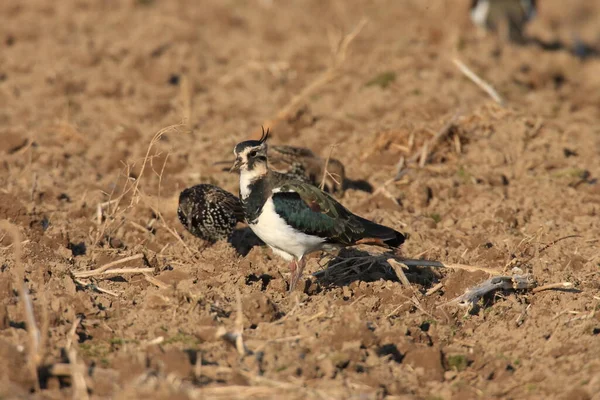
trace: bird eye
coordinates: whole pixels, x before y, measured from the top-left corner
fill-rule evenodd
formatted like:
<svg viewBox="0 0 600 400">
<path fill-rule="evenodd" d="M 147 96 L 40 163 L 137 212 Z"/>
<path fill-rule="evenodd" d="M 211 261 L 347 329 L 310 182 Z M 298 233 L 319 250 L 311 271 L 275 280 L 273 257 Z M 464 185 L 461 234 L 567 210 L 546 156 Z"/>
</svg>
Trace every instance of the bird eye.
<svg viewBox="0 0 600 400">
<path fill-rule="evenodd" d="M 254 151 L 250 151 L 248 155 L 251 158 L 255 157 L 257 155 L 257 151 L 253 150 Z"/>
</svg>

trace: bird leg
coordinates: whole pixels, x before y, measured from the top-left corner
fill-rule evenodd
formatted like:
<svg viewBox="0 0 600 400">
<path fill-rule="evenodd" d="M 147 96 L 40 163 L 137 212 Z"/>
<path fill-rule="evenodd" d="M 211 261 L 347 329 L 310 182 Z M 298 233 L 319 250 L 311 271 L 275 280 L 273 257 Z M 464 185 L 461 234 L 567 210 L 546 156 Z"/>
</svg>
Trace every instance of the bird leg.
<svg viewBox="0 0 600 400">
<path fill-rule="evenodd" d="M 298 261 L 294 260 L 290 263 L 291 277 L 290 276 L 289 292 L 292 292 L 300 279 L 302 275 L 306 261 L 304 258 Z"/>
<path fill-rule="evenodd" d="M 289 264 L 290 273 L 292 278 L 294 276 L 297 269 L 297 263 L 295 259 L 293 259 Z M 291 281 L 291 278 L 290 279 Z"/>
</svg>

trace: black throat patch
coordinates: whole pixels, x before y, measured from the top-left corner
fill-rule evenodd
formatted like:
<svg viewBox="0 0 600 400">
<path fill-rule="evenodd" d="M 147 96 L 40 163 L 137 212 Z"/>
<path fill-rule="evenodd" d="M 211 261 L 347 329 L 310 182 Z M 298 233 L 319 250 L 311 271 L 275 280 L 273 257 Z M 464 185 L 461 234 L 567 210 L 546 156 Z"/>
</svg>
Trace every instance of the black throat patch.
<svg viewBox="0 0 600 400">
<path fill-rule="evenodd" d="M 261 213 L 266 200 L 271 196 L 272 192 L 269 182 L 268 176 L 264 176 L 252 182 L 249 186 L 250 195 L 247 198 L 242 200 L 246 221 L 250 224 L 254 223 Z M 239 198 L 242 198 L 241 193 Z"/>
<path fill-rule="evenodd" d="M 247 167 L 249 171 L 253 171 L 256 167 L 260 165 L 264 165 L 265 169 L 267 168 L 267 158 L 264 156 L 259 155 L 259 156 L 254 157 L 248 159 L 248 163 Z"/>
</svg>

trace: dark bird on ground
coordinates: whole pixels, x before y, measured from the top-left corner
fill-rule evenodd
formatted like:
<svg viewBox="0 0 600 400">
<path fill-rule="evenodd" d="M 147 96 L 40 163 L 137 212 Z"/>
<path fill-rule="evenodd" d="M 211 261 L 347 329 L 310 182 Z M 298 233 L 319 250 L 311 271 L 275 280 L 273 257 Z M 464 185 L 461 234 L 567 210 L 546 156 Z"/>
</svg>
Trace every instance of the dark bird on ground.
<svg viewBox="0 0 600 400">
<path fill-rule="evenodd" d="M 314 152 L 306 148 L 283 145 L 270 147 L 269 165 L 274 170 L 285 174 L 294 179 L 308 182 L 320 188 L 322 184 L 325 191 L 330 193 L 339 194 L 343 192 L 346 178 L 344 165 L 338 160 L 330 157 L 328 160 L 316 155 Z"/>
<path fill-rule="evenodd" d="M 238 198 L 232 194 L 214 185 L 208 184 L 201 184 L 182 190 L 179 199 L 179 204 L 177 212 L 179 220 L 189 232 L 198 237 L 213 243 L 220 240 L 229 238 L 238 222 L 244 222 L 244 213 L 242 204 Z"/>
<path fill-rule="evenodd" d="M 350 188 L 368 192 L 372 192 L 373 188 L 367 181 L 361 180 L 353 180 L 348 178 L 345 173 L 345 168 L 342 162 L 334 158 L 324 158 L 319 156 L 308 148 L 284 145 L 277 145 L 269 147 L 270 153 L 268 161 L 269 168 L 273 171 L 282 174 L 291 180 L 297 180 L 312 184 L 318 187 L 322 186 L 324 190 L 337 196 L 342 195 L 346 189 Z M 214 164 L 220 164 L 227 163 L 231 166 L 231 161 L 220 161 Z"/>
<path fill-rule="evenodd" d="M 404 235 L 390 228 L 377 224 L 352 213 L 328 194 L 308 183 L 292 179 L 270 169 L 267 154 L 268 130 L 260 140 L 249 140 L 237 144 L 234 149 L 236 159 L 231 169 L 240 171 L 240 197 L 248 225 L 259 238 L 272 248 L 274 252 L 290 262 L 291 276 L 289 288 L 292 291 L 302 275 L 306 255 L 319 250 L 326 250 L 359 244 L 372 244 L 395 248 L 399 247 L 405 240 Z"/>
<path fill-rule="evenodd" d="M 536 15 L 536 0 L 472 0 L 470 11 L 471 20 L 477 25 L 482 28 L 489 31 L 498 33 L 505 39 L 515 42 L 525 42 L 524 31 L 525 25 Z"/>
</svg>

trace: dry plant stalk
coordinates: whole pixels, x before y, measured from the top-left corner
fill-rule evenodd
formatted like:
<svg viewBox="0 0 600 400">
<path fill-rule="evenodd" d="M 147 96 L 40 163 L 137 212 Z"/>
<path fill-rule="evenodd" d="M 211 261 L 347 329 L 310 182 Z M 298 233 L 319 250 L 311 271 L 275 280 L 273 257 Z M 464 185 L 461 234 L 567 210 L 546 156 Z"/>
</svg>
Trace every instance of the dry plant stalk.
<svg viewBox="0 0 600 400">
<path fill-rule="evenodd" d="M 430 296 L 440 290 L 444 285 L 441 281 L 434 286 L 430 288 L 430 289 L 426 291 L 425 296 Z"/>
<path fill-rule="evenodd" d="M 300 340 L 304 338 L 304 336 L 300 335 L 296 335 L 292 336 L 273 339 L 266 339 L 263 344 L 262 344 L 256 348 L 255 353 L 259 353 L 263 351 L 269 344 L 291 342 Z"/>
<path fill-rule="evenodd" d="M 461 154 L 462 152 L 462 146 L 461 142 L 460 137 L 459 135 L 455 133 L 453 136 L 453 139 L 455 147 L 455 151 L 457 154 Z"/>
<path fill-rule="evenodd" d="M 134 267 L 130 268 L 117 268 L 106 271 L 104 271 L 96 275 L 122 274 L 126 274 L 131 273 L 135 274 L 140 273 L 144 274 L 145 273 L 154 272 L 154 268 L 150 267 Z"/>
<path fill-rule="evenodd" d="M 110 224 L 111 219 L 106 218 L 102 224 L 102 219 L 104 216 L 106 211 L 110 211 L 110 207 L 114 204 L 111 215 L 113 220 L 118 220 L 118 216 L 124 216 L 126 213 L 132 206 L 130 206 L 120 209 L 120 204 L 124 197 L 131 192 L 137 180 L 131 177 L 131 169 L 132 165 L 125 164 L 124 170 L 119 173 L 118 180 L 122 175 L 125 179 L 125 183 L 121 194 L 115 199 L 112 198 L 115 193 L 116 185 L 114 186 L 112 191 L 108 195 L 108 201 L 100 204 L 97 210 L 97 216 L 98 220 L 101 224 L 101 227 L 98 231 L 94 242 L 94 246 L 100 241 Z M 117 229 L 118 227 L 126 222 L 125 218 L 121 218 L 121 222 L 117 228 L 113 228 L 113 230 Z M 107 204 L 108 210 L 104 210 L 103 204 Z"/>
<path fill-rule="evenodd" d="M 136 199 L 140 199 L 137 195 L 139 192 L 138 187 L 141 179 L 145 170 L 147 163 L 150 158 L 150 154 L 151 150 L 156 143 L 158 143 L 163 135 L 173 129 L 175 129 L 181 126 L 181 124 L 174 124 L 166 127 L 158 131 L 153 137 L 149 145 L 140 170 L 138 178 L 135 181 L 133 188 L 133 196 L 131 201 L 130 206 L 133 206 L 135 201 L 137 203 Z"/>
<path fill-rule="evenodd" d="M 207 387 L 194 389 L 188 393 L 193 399 L 222 399 L 227 400 L 236 399 L 259 398 L 265 399 L 270 398 L 286 398 L 286 391 L 278 388 L 274 388 L 270 386 L 255 386 L 229 385 L 225 386 Z"/>
<path fill-rule="evenodd" d="M 381 193 L 382 194 L 391 200 L 397 205 L 400 205 L 397 199 L 388 191 L 387 186 L 392 183 L 397 182 L 404 176 L 403 169 L 405 165 L 405 160 L 404 156 L 401 156 L 395 168 L 395 175 L 391 178 L 387 180 L 373 191 L 361 205 L 361 207 L 371 202 L 374 197 Z"/>
<path fill-rule="evenodd" d="M 154 277 L 147 273 L 144 273 L 144 279 L 148 282 L 156 286 L 161 289 L 164 289 L 169 287 L 169 285 L 158 279 Z"/>
<path fill-rule="evenodd" d="M 372 198 L 378 194 L 381 193 L 393 201 L 398 204 L 397 200 L 391 195 L 387 189 L 387 186 L 394 182 L 398 182 L 407 172 L 407 168 L 413 163 L 419 161 L 418 166 L 420 168 L 425 168 L 427 162 L 430 154 L 434 151 L 441 140 L 450 134 L 462 112 L 458 110 L 452 117 L 433 137 L 424 143 L 419 151 L 414 153 L 407 161 L 404 156 L 401 156 L 398 163 L 396 164 L 395 175 L 391 178 L 387 180 L 373 191 L 369 197 L 363 204 L 366 204 Z M 409 144 L 408 148 L 412 149 L 414 145 L 414 132 L 411 132 L 409 139 Z M 455 141 L 458 136 L 459 135 L 455 135 Z"/>
<path fill-rule="evenodd" d="M 524 259 L 519 258 L 515 258 L 510 261 L 504 266 L 504 270 L 508 270 L 509 268 L 514 267 L 518 265 L 523 265 L 529 262 L 541 254 L 561 241 L 568 239 L 576 238 L 580 238 L 580 235 L 568 235 L 556 239 L 544 245 L 540 248 L 535 251 L 532 255 Z M 543 234 L 541 227 L 536 234 L 525 238 L 520 241 L 520 242 L 515 249 L 519 249 L 522 245 L 525 245 L 525 249 L 531 247 L 533 244 L 533 240 L 540 239 Z"/>
<path fill-rule="evenodd" d="M 515 321 L 516 326 L 518 327 L 522 325 L 525 321 L 525 319 L 530 308 L 531 308 L 531 304 L 529 304 L 525 307 L 524 307 L 522 311 L 519 315 Z"/>
<path fill-rule="evenodd" d="M 160 173 L 158 175 L 159 180 L 158 185 L 158 191 L 157 208 L 160 208 L 159 200 L 161 196 L 162 180 L 164 172 L 167 162 L 169 155 L 170 157 L 170 152 L 168 152 L 163 163 Z"/>
<path fill-rule="evenodd" d="M 38 371 L 38 367 L 41 363 L 43 351 L 41 335 L 36 323 L 33 309 L 33 305 L 26 285 L 24 281 L 25 275 L 25 268 L 22 262 L 21 236 L 17 227 L 5 219 L 0 222 L 0 229 L 4 229 L 12 238 L 14 246 L 13 251 L 15 266 L 13 270 L 13 276 L 15 287 L 21 300 L 26 317 L 26 327 L 29 338 L 28 353 L 28 365 L 31 375 L 35 380 L 35 387 L 38 392 L 40 391 Z M 40 289 L 43 290 L 43 284 Z"/>
<path fill-rule="evenodd" d="M 437 131 L 433 137 L 423 144 L 421 151 L 416 153 L 409 158 L 409 162 L 413 163 L 419 160 L 419 164 L 420 168 L 423 168 L 427 162 L 430 152 L 434 151 L 441 140 L 448 135 L 452 130 L 461 114 L 458 110 L 452 117 L 441 129 Z"/>
<path fill-rule="evenodd" d="M 495 101 L 500 105 L 504 106 L 505 102 L 502 98 L 492 86 L 477 75 L 461 61 L 455 58 L 452 61 L 463 74 L 483 90 Z"/>
<path fill-rule="evenodd" d="M 97 206 L 97 224 L 100 225 L 102 224 L 102 217 L 103 219 L 104 211 L 105 207 L 109 207 L 113 204 L 119 201 L 118 199 L 113 199 L 115 200 L 111 200 L 101 203 L 100 202 Z"/>
<path fill-rule="evenodd" d="M 190 256 L 194 256 L 195 252 L 191 250 L 191 249 L 175 231 L 167 225 L 164 218 L 162 214 L 158 208 L 153 206 L 150 202 L 145 200 L 145 197 L 143 197 L 144 201 L 152 210 L 158 217 L 158 218 L 162 223 L 164 228 L 175 238 L 181 243 L 186 250 Z"/>
<path fill-rule="evenodd" d="M 73 389 L 73 399 L 78 400 L 85 400 L 89 399 L 87 385 L 82 367 L 78 364 L 77 355 L 75 348 L 71 348 L 68 352 L 69 363 L 71 368 L 71 374 Z"/>
<path fill-rule="evenodd" d="M 77 317 L 74 321 L 70 330 L 67 337 L 67 341 L 65 347 L 66 350 L 69 351 L 76 333 L 76 330 L 79 325 L 81 321 L 81 318 Z"/>
<path fill-rule="evenodd" d="M 281 324 L 291 317 L 297 310 L 300 306 L 301 304 L 299 296 L 295 293 L 293 302 L 295 303 L 291 310 L 283 316 L 283 317 L 272 322 L 271 323 L 276 325 L 280 325 Z"/>
<path fill-rule="evenodd" d="M 386 261 L 388 262 L 396 274 L 403 286 L 407 287 L 408 288 L 413 289 L 411 284 L 407 277 L 406 276 L 403 270 L 405 268 L 409 268 L 403 263 L 401 263 L 397 261 L 392 258 L 388 258 Z"/>
<path fill-rule="evenodd" d="M 236 288 L 236 318 L 234 324 L 234 328 L 233 332 L 229 332 L 222 326 L 217 330 L 216 335 L 219 338 L 232 344 L 236 349 L 240 357 L 254 353 L 248 349 L 244 343 L 243 336 L 243 312 L 240 292 Z"/>
<path fill-rule="evenodd" d="M 315 80 L 305 87 L 301 92 L 296 95 L 278 112 L 274 118 L 263 123 L 262 126 L 266 129 L 272 129 L 282 121 L 292 115 L 304 101 L 320 88 L 334 79 L 338 74 L 341 67 L 346 60 L 348 48 L 351 43 L 360 33 L 366 24 L 368 20 L 363 17 L 351 32 L 342 39 L 335 51 L 333 63 Z M 256 137 L 260 136 L 260 131 L 254 131 L 251 137 Z"/>
<path fill-rule="evenodd" d="M 163 343 L 165 339 L 164 338 L 163 336 L 159 336 L 155 338 L 146 342 L 145 344 L 146 346 L 150 346 L 157 345 Z"/>
<path fill-rule="evenodd" d="M 556 289 L 563 290 L 573 290 L 575 287 L 572 283 L 568 282 L 559 282 L 561 283 L 556 283 L 548 284 L 533 288 L 532 293 L 536 293 L 547 290 L 552 290 Z"/>
<path fill-rule="evenodd" d="M 191 133 L 191 124 L 192 102 L 192 94 L 190 82 L 189 77 L 185 74 L 181 76 L 180 97 L 182 108 L 182 125 L 186 126 Z"/>
<path fill-rule="evenodd" d="M 319 188 L 321 189 L 319 190 L 324 190 L 326 177 L 329 176 L 340 186 L 340 182 L 336 181 L 333 175 L 328 172 L 328 166 L 334 149 L 337 145 L 338 144 L 334 144 L 330 146 L 329 153 L 326 159 L 323 171 L 322 179 Z"/>
<path fill-rule="evenodd" d="M 115 292 L 111 291 L 107 289 L 104 289 L 94 284 L 87 284 L 84 282 L 78 279 L 74 279 L 74 282 L 82 286 L 83 287 L 90 287 L 94 290 L 98 292 L 110 295 L 115 297 L 119 297 L 119 294 Z"/>
<path fill-rule="evenodd" d="M 461 114 L 461 111 L 457 111 L 453 116 L 433 137 L 424 143 L 419 151 L 415 153 L 407 160 L 402 155 L 396 166 L 394 176 L 386 181 L 375 190 L 363 204 L 366 204 L 372 198 L 381 192 L 387 197 L 391 199 L 397 204 L 398 204 L 397 200 L 391 195 L 387 189 L 387 186 L 392 183 L 400 181 L 408 171 L 412 163 L 419 161 L 418 166 L 421 169 L 425 167 L 431 152 L 435 150 L 439 142 L 451 132 Z M 412 132 L 409 138 L 409 148 L 414 147 L 414 132 Z"/>
<path fill-rule="evenodd" d="M 428 149 L 429 146 L 427 142 L 423 145 L 423 146 L 420 153 L 419 164 L 419 168 L 424 168 L 425 165 L 427 161 L 429 152 Z"/>
<path fill-rule="evenodd" d="M 139 188 L 140 182 L 146 169 L 149 160 L 152 160 L 154 156 L 150 156 L 151 151 L 155 144 L 158 143 L 163 135 L 172 130 L 176 130 L 182 124 L 175 124 L 164 128 L 155 133 L 149 144 L 140 169 L 137 179 L 133 179 L 133 184 L 129 185 L 132 180 L 130 176 L 132 166 L 125 163 L 125 171 L 124 175 L 126 180 L 124 187 L 121 194 L 116 199 L 112 199 L 115 190 L 109 196 L 109 200 L 98 205 L 97 212 L 97 222 L 102 225 L 98 232 L 94 244 L 99 242 L 107 228 L 109 222 L 108 219 L 102 224 L 102 220 L 104 213 L 104 207 L 109 207 L 113 205 L 113 216 L 119 213 L 123 215 L 138 203 L 142 194 Z M 132 194 L 130 204 L 119 212 L 119 206 L 124 197 L 131 192 Z M 168 156 L 166 156 L 159 178 L 159 193 L 160 191 L 160 181 L 162 181 L 162 176 Z M 124 218 L 120 223 L 124 225 L 127 221 Z M 170 232 L 173 231 L 168 228 L 166 229 Z M 189 248 L 186 247 L 189 253 Z"/>
<path fill-rule="evenodd" d="M 77 278 L 88 278 L 94 276 L 99 275 L 108 270 L 118 265 L 131 261 L 141 259 L 145 256 L 141 253 L 128 257 L 108 263 L 96 269 L 90 271 L 86 271 L 74 272 L 73 275 Z"/>
<path fill-rule="evenodd" d="M 479 271 L 485 272 L 491 275 L 497 275 L 501 272 L 489 268 L 462 264 L 448 263 L 444 263 L 439 261 L 427 260 L 401 259 L 402 263 L 410 267 L 417 267 L 419 266 L 430 267 L 447 268 L 452 269 L 465 270 L 470 272 L 474 272 Z"/>
<path fill-rule="evenodd" d="M 235 333 L 237 335 L 235 345 L 236 343 L 236 348 L 240 356 L 245 355 L 247 350 L 245 347 L 243 340 L 243 311 L 242 306 L 241 295 L 240 291 L 236 288 L 236 308 Z"/>
<path fill-rule="evenodd" d="M 157 204 L 155 205 L 151 204 L 150 198 L 146 196 L 138 189 L 139 194 L 138 197 L 142 199 L 147 206 L 151 208 L 154 213 L 158 218 L 161 222 L 164 228 L 176 239 L 181 243 L 186 250 L 190 256 L 194 256 L 195 252 L 190 249 L 190 248 L 176 232 L 176 231 L 169 227 L 164 218 L 160 210 L 160 206 L 158 203 L 159 198 L 160 200 L 161 191 L 162 179 L 166 165 L 167 160 L 170 153 L 168 153 L 163 163 L 160 173 L 156 173 L 159 179 L 158 186 L 158 194 Z M 149 147 L 148 152 L 150 151 L 151 143 Z"/>
</svg>

